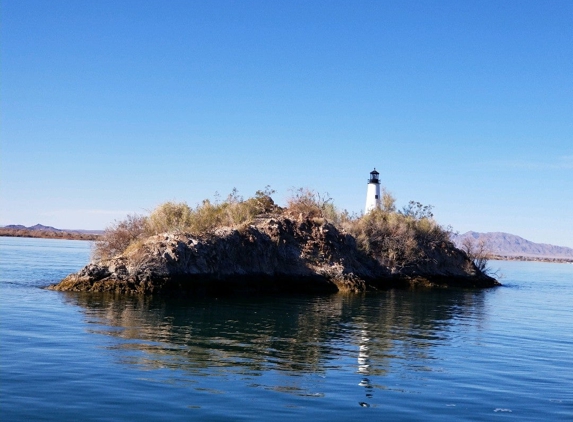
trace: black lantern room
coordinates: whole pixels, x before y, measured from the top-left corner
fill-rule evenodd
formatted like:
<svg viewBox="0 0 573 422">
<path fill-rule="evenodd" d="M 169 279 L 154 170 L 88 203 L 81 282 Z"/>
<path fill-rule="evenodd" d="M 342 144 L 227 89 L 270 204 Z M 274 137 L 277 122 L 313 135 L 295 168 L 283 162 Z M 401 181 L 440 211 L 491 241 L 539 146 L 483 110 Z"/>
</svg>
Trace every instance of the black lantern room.
<svg viewBox="0 0 573 422">
<path fill-rule="evenodd" d="M 374 170 L 370 172 L 370 178 L 368 182 L 369 183 L 375 184 L 379 184 L 379 171 L 378 173 L 374 167 Z"/>
</svg>

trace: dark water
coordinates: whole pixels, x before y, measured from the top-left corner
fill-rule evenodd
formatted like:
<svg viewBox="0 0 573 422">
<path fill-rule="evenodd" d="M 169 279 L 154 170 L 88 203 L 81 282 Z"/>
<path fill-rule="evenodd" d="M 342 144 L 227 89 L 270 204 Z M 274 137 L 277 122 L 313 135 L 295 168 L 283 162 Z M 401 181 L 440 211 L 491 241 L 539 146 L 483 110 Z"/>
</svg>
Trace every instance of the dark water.
<svg viewBox="0 0 573 422">
<path fill-rule="evenodd" d="M 504 287 L 486 291 L 392 292 L 363 296 L 246 297 L 198 299 L 135 298 L 53 292 L 39 289 L 84 266 L 89 258 L 89 243 L 76 241 L 0 238 L 0 416 L 2 420 L 288 420 L 460 420 L 573 421 L 573 265 L 563 264 L 496 262 L 504 274 Z"/>
</svg>

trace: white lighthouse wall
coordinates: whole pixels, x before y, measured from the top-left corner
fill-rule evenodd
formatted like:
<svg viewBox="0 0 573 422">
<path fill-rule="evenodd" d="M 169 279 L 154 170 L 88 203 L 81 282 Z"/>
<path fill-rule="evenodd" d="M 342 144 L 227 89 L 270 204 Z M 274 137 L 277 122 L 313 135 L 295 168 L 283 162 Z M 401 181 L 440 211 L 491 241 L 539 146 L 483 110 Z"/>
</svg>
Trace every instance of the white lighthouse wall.
<svg viewBox="0 0 573 422">
<path fill-rule="evenodd" d="M 380 208 L 381 203 L 380 194 L 380 184 L 370 183 L 367 186 L 367 195 L 365 209 L 365 214 L 376 208 Z"/>
</svg>

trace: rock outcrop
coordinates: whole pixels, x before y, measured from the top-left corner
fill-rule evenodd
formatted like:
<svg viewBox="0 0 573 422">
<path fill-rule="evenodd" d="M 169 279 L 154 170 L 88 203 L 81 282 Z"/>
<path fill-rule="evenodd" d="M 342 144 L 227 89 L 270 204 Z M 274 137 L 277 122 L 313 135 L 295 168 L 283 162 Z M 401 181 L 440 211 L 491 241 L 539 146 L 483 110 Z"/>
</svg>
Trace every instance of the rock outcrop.
<svg viewBox="0 0 573 422">
<path fill-rule="evenodd" d="M 123 254 L 105 262 L 89 264 L 79 272 L 68 276 L 58 284 L 50 286 L 52 290 L 132 293 L 147 294 L 171 292 L 178 294 L 230 294 L 238 292 L 359 292 L 400 287 L 490 287 L 498 285 L 497 281 L 479 272 L 466 255 L 448 242 L 426 253 L 426 258 L 416 265 L 399 270 L 386 267 L 381 260 L 360 250 L 354 237 L 339 230 L 333 225 L 318 219 L 295 220 L 282 216 L 256 219 L 252 224 L 237 229 L 221 228 L 208 235 L 198 237 L 185 234 L 165 234 L 153 236 L 138 244 L 130 246 Z"/>
</svg>

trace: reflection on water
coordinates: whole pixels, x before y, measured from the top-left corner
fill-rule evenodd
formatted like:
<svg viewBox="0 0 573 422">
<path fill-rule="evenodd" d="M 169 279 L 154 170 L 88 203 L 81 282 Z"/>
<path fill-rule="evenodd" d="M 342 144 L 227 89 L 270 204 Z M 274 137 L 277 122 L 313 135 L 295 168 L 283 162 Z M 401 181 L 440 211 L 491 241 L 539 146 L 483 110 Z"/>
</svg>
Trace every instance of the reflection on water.
<svg viewBox="0 0 573 422">
<path fill-rule="evenodd" d="M 1 420 L 274 420 L 382 420 L 457 421 L 462 420 L 573 421 L 573 365 L 570 353 L 573 348 L 573 265 L 509 262 L 497 263 L 507 276 L 503 288 L 473 292 L 388 292 L 373 296 L 267 297 L 180 300 L 164 298 L 116 297 L 55 292 L 39 289 L 82 267 L 89 258 L 89 243 L 61 240 L 1 238 L 0 243 L 0 411 Z"/>
<path fill-rule="evenodd" d="M 364 388 L 365 401 L 360 405 L 367 406 L 376 389 L 390 389 L 383 384 L 385 375 L 392 366 L 408 366 L 410 371 L 421 372 L 428 371 L 434 347 L 454 342 L 451 331 L 461 324 L 471 325 L 478 329 L 483 322 L 484 292 L 412 292 L 392 291 L 372 296 L 353 296 L 337 295 L 317 297 L 259 297 L 186 299 L 113 296 L 102 294 L 67 294 L 65 300 L 83 309 L 94 333 L 111 337 L 109 351 L 122 363 L 146 369 L 175 369 L 174 382 L 192 382 L 196 377 L 209 376 L 232 377 L 254 387 L 260 387 L 302 396 L 321 396 L 320 379 L 332 370 L 356 377 L 356 384 Z M 292 377 L 302 377 L 309 374 L 316 376 L 314 381 L 295 382 Z M 264 383 L 256 380 L 266 374 L 278 375 Z"/>
</svg>

